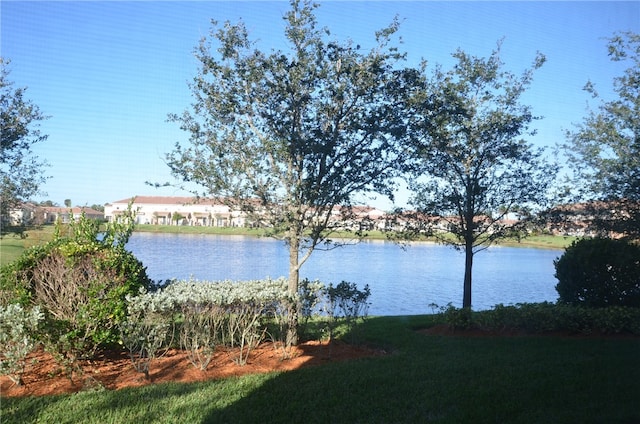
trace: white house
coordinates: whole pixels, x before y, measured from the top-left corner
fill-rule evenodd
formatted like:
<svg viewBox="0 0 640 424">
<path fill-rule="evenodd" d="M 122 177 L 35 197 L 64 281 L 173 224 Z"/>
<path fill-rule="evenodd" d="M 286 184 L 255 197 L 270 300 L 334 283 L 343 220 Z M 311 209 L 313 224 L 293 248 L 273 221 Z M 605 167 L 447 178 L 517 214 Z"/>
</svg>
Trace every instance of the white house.
<svg viewBox="0 0 640 424">
<path fill-rule="evenodd" d="M 138 196 L 105 204 L 104 218 L 110 222 L 117 220 L 119 216 L 127 211 L 129 203 L 133 200 L 132 210 L 136 213 L 136 224 L 205 226 L 216 227 L 242 227 L 255 224 L 245 212 L 234 210 L 218 201 L 206 198 L 151 196 Z M 334 208 L 330 221 L 339 227 L 371 230 L 372 229 L 384 229 L 386 212 L 367 206 L 356 206 L 347 213 L 339 207 Z"/>
<path fill-rule="evenodd" d="M 77 220 L 84 214 L 85 218 L 91 219 L 102 220 L 105 215 L 101 212 L 88 207 L 38 207 L 38 210 L 42 212 L 43 223 L 50 224 L 57 222 L 58 220 L 63 223 L 68 223 L 72 220 L 70 219 Z"/>
<path fill-rule="evenodd" d="M 247 223 L 247 215 L 239 211 L 233 211 L 226 205 L 212 199 L 185 197 L 137 196 L 135 197 L 121 200 L 106 204 L 104 215 L 105 219 L 111 222 L 115 220 L 127 210 L 130 201 L 133 200 L 132 210 L 136 213 L 136 223 L 141 224 L 164 225 L 181 225 L 227 227 L 244 227 Z"/>
<path fill-rule="evenodd" d="M 78 220 L 84 214 L 85 218 L 102 220 L 105 215 L 101 212 L 88 207 L 59 207 L 39 206 L 29 202 L 26 202 L 9 211 L 10 221 L 12 225 L 47 224 L 52 224 L 58 221 L 62 223 L 69 223 L 71 219 Z"/>
<path fill-rule="evenodd" d="M 9 221 L 10 225 L 27 225 L 33 223 L 35 220 L 38 207 L 34 204 L 29 202 L 25 202 L 10 210 L 9 213 Z"/>
</svg>

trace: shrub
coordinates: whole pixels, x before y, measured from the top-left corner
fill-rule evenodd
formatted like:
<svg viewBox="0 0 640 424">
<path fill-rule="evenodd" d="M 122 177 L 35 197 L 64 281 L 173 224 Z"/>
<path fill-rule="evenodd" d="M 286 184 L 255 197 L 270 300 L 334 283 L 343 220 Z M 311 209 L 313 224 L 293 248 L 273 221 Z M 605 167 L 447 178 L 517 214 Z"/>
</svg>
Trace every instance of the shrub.
<svg viewBox="0 0 640 424">
<path fill-rule="evenodd" d="M 159 352 L 170 344 L 174 334 L 173 305 L 168 298 L 160 296 L 155 293 L 147 293 L 143 291 L 139 296 L 127 296 L 128 308 L 128 318 L 119 323 L 121 340 L 129 355 L 135 370 L 144 374 L 146 379 L 150 381 L 150 369 L 152 361 L 159 356 Z"/>
<path fill-rule="evenodd" d="M 570 334 L 640 334 L 640 308 L 616 306 L 600 308 L 592 308 L 562 304 L 555 304 L 548 302 L 541 303 L 521 303 L 509 306 L 497 305 L 490 310 L 475 312 L 469 317 L 467 328 L 479 328 L 483 330 L 496 332 L 511 331 L 521 331 L 531 334 L 543 334 L 551 332 L 566 332 Z M 450 306 L 443 311 L 444 319 L 453 326 L 463 311 Z"/>
<path fill-rule="evenodd" d="M 300 314 L 304 321 L 313 316 L 320 314 L 321 310 L 320 306 L 322 301 L 323 293 L 326 292 L 326 288 L 324 284 L 317 280 L 311 281 L 305 278 L 306 279 L 301 280 L 299 286 Z"/>
<path fill-rule="evenodd" d="M 36 268 L 36 264 L 41 260 L 47 256 L 54 247 L 58 240 L 54 240 L 44 245 L 37 245 L 25 250 L 19 258 L 10 263 L 0 267 L 0 300 L 3 306 L 11 304 L 20 304 L 27 307 L 31 302 L 32 296 L 30 283 L 31 275 L 32 270 Z"/>
<path fill-rule="evenodd" d="M 124 247 L 133 229 L 133 220 L 128 223 L 108 224 L 104 232 L 100 234 L 97 223 L 84 217 L 70 224 L 65 237 L 58 226 L 52 242 L 29 249 L 16 261 L 0 269 L 0 289 L 3 293 L 2 300 L 28 305 L 40 306 L 45 316 L 43 339 L 47 348 L 61 360 L 72 362 L 79 356 L 91 356 L 98 347 L 118 341 L 117 324 L 126 317 L 126 295 L 136 293 L 142 288 L 149 287 L 151 283 L 142 264 Z"/>
<path fill-rule="evenodd" d="M 263 340 L 266 333 L 266 327 L 260 325 L 262 318 L 266 316 L 266 311 L 259 302 L 249 301 L 240 301 L 226 306 L 227 312 L 227 335 L 230 347 L 236 347 L 238 354 L 233 360 L 240 365 L 245 365 L 252 350 Z"/>
<path fill-rule="evenodd" d="M 312 317 L 321 315 L 326 288 L 324 284 L 317 280 L 312 281 L 306 278 L 300 281 L 298 297 L 300 304 L 299 312 L 301 318 L 298 323 L 299 327 L 299 333 L 303 335 L 307 332 L 310 318 Z M 287 323 L 282 321 L 280 332 L 284 332 L 284 327 Z"/>
<path fill-rule="evenodd" d="M 38 307 L 27 310 L 18 304 L 11 304 L 6 306 L 0 305 L 0 374 L 8 376 L 16 385 L 21 385 L 26 362 L 26 357 L 34 348 L 36 344 L 35 334 L 36 336 L 38 326 L 43 317 Z"/>
<path fill-rule="evenodd" d="M 227 315 L 223 307 L 215 305 L 188 303 L 184 303 L 179 310 L 182 316 L 179 334 L 179 339 L 181 348 L 186 351 L 189 360 L 195 367 L 201 370 L 206 370 L 213 356 L 216 346 L 223 343 L 219 338 L 223 331 Z"/>
<path fill-rule="evenodd" d="M 450 303 L 445 307 L 441 308 L 446 323 L 450 325 L 452 328 L 462 330 L 470 329 L 472 326 L 472 312 L 470 308 L 457 308 Z"/>
<path fill-rule="evenodd" d="M 153 293 L 146 293 L 138 298 L 129 296 L 130 308 L 133 312 L 149 310 L 146 314 L 155 313 L 155 322 L 161 321 L 160 317 L 175 312 L 180 314 L 179 337 L 181 346 L 187 350 L 191 361 L 197 368 L 206 369 L 216 346 L 225 346 L 236 350 L 235 362 L 244 365 L 253 349 L 263 340 L 267 331 L 267 321 L 274 319 L 281 322 L 286 321 L 278 315 L 289 309 L 285 306 L 290 303 L 286 279 L 235 282 L 227 281 L 214 282 L 198 281 L 174 281 Z M 140 326 L 149 325 L 143 316 L 131 316 L 127 321 L 127 327 L 122 337 L 128 337 L 129 333 L 136 334 L 136 321 L 140 321 Z M 147 355 L 144 345 L 155 346 L 152 340 L 145 341 L 139 346 L 133 345 L 138 340 L 134 337 L 130 340 L 122 340 L 126 345 L 130 345 L 139 352 L 136 357 L 143 358 Z"/>
<path fill-rule="evenodd" d="M 601 238 L 575 240 L 566 250 L 564 254 L 554 262 L 556 271 L 555 275 L 558 280 L 556 287 L 560 302 L 573 305 L 582 305 L 590 307 L 621 306 L 640 307 L 640 245 L 634 244 L 627 241 Z"/>
<path fill-rule="evenodd" d="M 636 334 L 640 334 L 640 309 L 636 308 L 616 306 L 599 309 L 593 311 L 593 327 L 598 331 L 602 333 L 609 334 L 627 333 Z"/>
<path fill-rule="evenodd" d="M 329 318 L 329 337 L 331 338 L 337 322 L 336 318 L 343 318 L 347 326 L 347 331 L 353 334 L 353 331 L 358 318 L 367 318 L 369 305 L 368 300 L 371 293 L 368 284 L 364 286 L 364 290 L 359 290 L 356 284 L 343 281 L 334 287 L 331 283 L 326 289 L 326 294 L 328 303 L 327 307 L 327 311 Z"/>
</svg>

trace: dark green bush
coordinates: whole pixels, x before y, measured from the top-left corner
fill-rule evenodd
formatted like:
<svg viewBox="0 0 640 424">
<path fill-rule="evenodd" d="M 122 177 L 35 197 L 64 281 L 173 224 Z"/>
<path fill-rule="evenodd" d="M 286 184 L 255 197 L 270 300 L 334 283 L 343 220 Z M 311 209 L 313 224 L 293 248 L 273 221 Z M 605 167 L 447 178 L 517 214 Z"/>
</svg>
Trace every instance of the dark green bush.
<svg viewBox="0 0 640 424">
<path fill-rule="evenodd" d="M 501 304 L 495 306 L 490 310 L 472 312 L 469 308 L 457 308 L 450 304 L 440 308 L 440 314 L 442 321 L 457 330 L 469 330 L 476 329 L 500 334 L 515 332 L 526 334 L 547 334 L 557 332 L 569 334 L 627 334 L 640 335 L 640 308 L 620 306 L 614 306 L 599 308 L 592 308 L 547 302 L 540 303 L 521 303 L 506 306 Z"/>
<path fill-rule="evenodd" d="M 624 240 L 617 240 L 602 238 L 580 239 L 572 243 L 560 258 L 554 261 L 556 271 L 555 276 L 558 281 L 556 288 L 561 303 L 592 307 L 623 306 L 640 307 L 640 246 Z"/>
<path fill-rule="evenodd" d="M 520 303 L 515 305 L 505 306 L 501 304 L 495 306 L 490 310 L 476 312 L 468 316 L 468 321 L 462 320 L 462 324 L 467 323 L 467 328 L 475 328 L 498 333 L 516 331 L 528 334 L 543 334 L 557 332 L 572 334 L 640 334 L 640 308 L 617 306 L 598 308 L 543 302 L 544 303 Z M 464 317 L 463 310 L 450 306 L 442 311 L 445 322 L 453 326 L 461 321 L 459 317 Z M 456 328 L 465 328 L 459 323 Z"/>
<path fill-rule="evenodd" d="M 473 328 L 472 313 L 471 308 L 457 308 L 450 303 L 446 307 L 442 307 L 441 311 L 445 319 L 445 322 L 453 328 L 459 330 L 467 330 Z"/>
<path fill-rule="evenodd" d="M 506 331 L 521 331 L 533 333 L 541 333 L 558 329 L 561 325 L 558 320 L 558 309 L 557 305 L 547 302 L 541 303 L 520 303 L 516 305 L 507 306 L 500 304 L 493 307 L 493 309 L 476 313 L 473 320 L 477 327 L 487 330 L 499 332 Z"/>
<path fill-rule="evenodd" d="M 328 301 L 328 312 L 330 317 L 342 317 L 350 322 L 367 316 L 369 304 L 368 299 L 371 293 L 368 284 L 365 285 L 363 290 L 359 290 L 357 284 L 343 281 L 335 286 L 330 283 L 326 290 Z"/>
</svg>

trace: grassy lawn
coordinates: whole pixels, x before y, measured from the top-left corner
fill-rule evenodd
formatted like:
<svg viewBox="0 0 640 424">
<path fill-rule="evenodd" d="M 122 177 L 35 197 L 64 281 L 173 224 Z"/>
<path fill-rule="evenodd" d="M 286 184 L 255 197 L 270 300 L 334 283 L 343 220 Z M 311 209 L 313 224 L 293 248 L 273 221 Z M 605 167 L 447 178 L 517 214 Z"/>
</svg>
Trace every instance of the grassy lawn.
<svg viewBox="0 0 640 424">
<path fill-rule="evenodd" d="M 260 236 L 264 235 L 264 230 L 258 229 L 231 227 L 210 227 L 188 226 L 152 225 L 136 225 L 136 231 L 143 232 L 166 233 L 205 234 L 240 235 L 249 235 Z M 539 236 L 530 236 L 520 241 L 510 240 L 504 241 L 499 244 L 507 246 L 563 249 L 571 244 L 577 237 L 568 237 L 558 236 L 543 235 Z M 373 240 L 388 240 L 387 234 L 381 231 L 374 230 L 366 232 L 366 239 Z M 354 237 L 353 233 L 346 232 L 336 232 L 331 236 L 337 239 L 340 238 L 352 239 Z M 425 238 L 421 241 L 435 241 L 435 239 L 429 238 Z"/>
<path fill-rule="evenodd" d="M 52 239 L 54 228 L 53 226 L 45 226 L 40 229 L 27 231 L 25 239 L 14 235 L 7 235 L 1 238 L 0 239 L 0 266 L 11 262 L 16 259 L 21 255 L 25 248 L 45 243 Z"/>
<path fill-rule="evenodd" d="M 359 333 L 366 343 L 385 348 L 390 355 L 311 367 L 283 373 L 273 373 L 189 384 L 160 384 L 119 391 L 98 390 L 63 396 L 1 400 L 2 423 L 9 423 L 176 423 L 427 423 L 640 423 L 640 369 L 637 362 L 640 352 L 640 338 L 606 338 L 525 336 L 506 337 L 427 336 L 414 331 L 433 324 L 430 316 L 376 317 L 368 319 Z"/>
<path fill-rule="evenodd" d="M 545 248 L 550 249 L 563 249 L 569 246 L 578 237 L 568 236 L 556 236 L 543 235 L 539 236 L 531 236 L 518 241 L 504 241 L 500 244 L 505 246 L 520 247 Z"/>
<path fill-rule="evenodd" d="M 213 227 L 191 226 L 151 225 L 144 225 L 140 224 L 135 227 L 136 232 L 168 233 L 197 234 L 209 234 L 232 235 L 250 235 L 259 236 L 264 234 L 264 230 L 238 227 Z"/>
</svg>

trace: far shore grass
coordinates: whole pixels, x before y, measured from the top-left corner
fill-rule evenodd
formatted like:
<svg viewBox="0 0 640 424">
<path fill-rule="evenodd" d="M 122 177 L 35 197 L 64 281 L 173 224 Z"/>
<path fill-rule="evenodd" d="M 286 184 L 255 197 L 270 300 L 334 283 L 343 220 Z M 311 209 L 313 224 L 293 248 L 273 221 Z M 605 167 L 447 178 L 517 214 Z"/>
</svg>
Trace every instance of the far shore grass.
<svg viewBox="0 0 640 424">
<path fill-rule="evenodd" d="M 49 225 L 27 231 L 24 238 L 12 235 L 6 235 L 0 239 L 0 265 L 4 265 L 17 259 L 26 248 L 36 245 L 45 243 L 51 239 L 53 235 L 54 225 Z M 161 225 L 136 225 L 136 232 L 187 234 L 238 235 L 245 235 L 259 237 L 266 235 L 265 229 L 237 227 L 216 227 Z M 545 235 L 536 236 L 530 236 L 519 241 L 513 240 L 502 241 L 499 245 L 503 246 L 554 249 L 565 249 L 577 237 L 568 237 Z M 365 237 L 366 240 L 388 240 L 387 235 L 380 231 L 368 231 Z M 355 239 L 354 234 L 347 232 L 333 234 L 334 239 Z M 424 238 L 416 242 L 436 242 L 430 238 Z"/>
<path fill-rule="evenodd" d="M 136 225 L 136 232 L 199 234 L 236 235 L 265 236 L 265 229 L 254 228 L 232 227 L 213 227 L 191 226 L 149 225 Z M 504 246 L 537 248 L 556 249 L 563 249 L 570 245 L 572 241 L 576 240 L 576 237 L 545 235 L 536 235 L 527 237 L 521 240 L 503 240 L 498 245 Z M 366 240 L 390 240 L 386 233 L 379 231 L 366 231 L 364 238 Z M 336 232 L 329 238 L 340 239 L 355 239 L 354 233 L 346 232 Z M 414 242 L 436 242 L 435 238 L 424 237 Z"/>
</svg>

